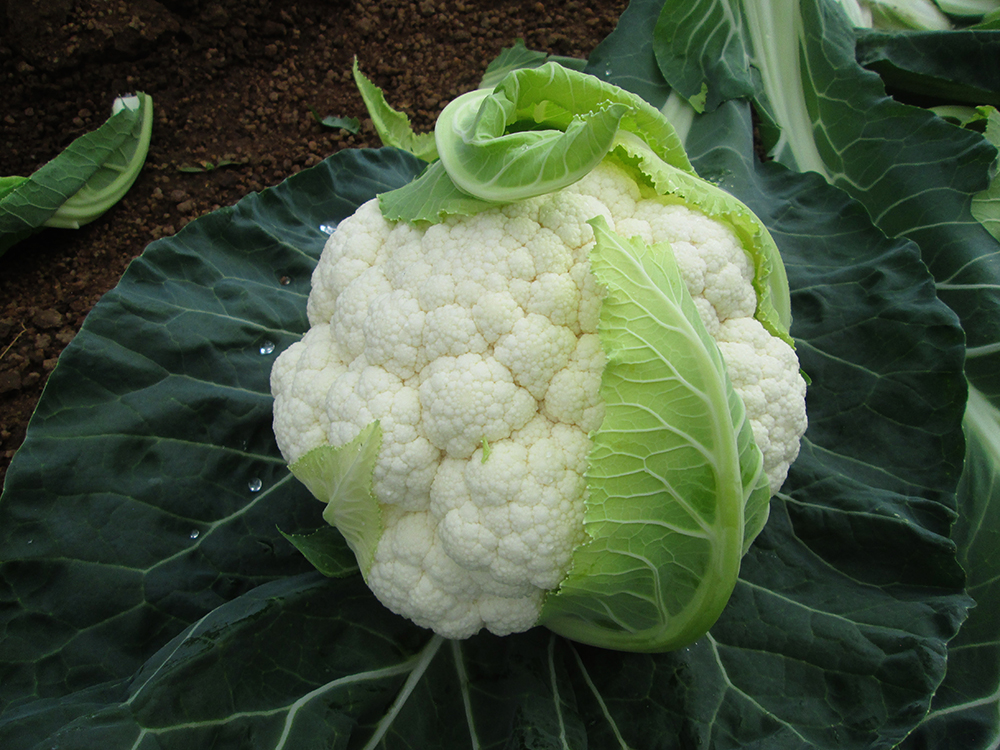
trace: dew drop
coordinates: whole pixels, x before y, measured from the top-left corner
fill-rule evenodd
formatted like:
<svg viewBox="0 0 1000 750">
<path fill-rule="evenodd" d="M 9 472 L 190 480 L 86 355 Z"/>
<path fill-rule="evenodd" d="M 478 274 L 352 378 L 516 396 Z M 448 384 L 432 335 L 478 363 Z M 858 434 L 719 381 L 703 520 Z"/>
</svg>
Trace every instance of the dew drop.
<svg viewBox="0 0 1000 750">
<path fill-rule="evenodd" d="M 291 278 L 287 276 L 281 276 L 279 280 L 280 285 L 285 286 L 289 285 L 291 282 Z"/>
<path fill-rule="evenodd" d="M 189 537 L 193 540 L 197 539 L 200 535 L 200 531 L 196 529 L 195 529 L 190 532 Z"/>
<path fill-rule="evenodd" d="M 324 224 L 319 225 L 319 230 L 328 235 L 332 235 L 336 229 L 336 225 L 330 224 Z"/>
<path fill-rule="evenodd" d="M 610 68 L 606 68 L 604 71 L 604 75 L 606 78 L 610 78 L 612 74 L 612 70 Z"/>
<path fill-rule="evenodd" d="M 274 352 L 275 348 L 274 342 L 269 341 L 265 341 L 260 345 L 259 350 L 260 355 L 268 355 Z"/>
<path fill-rule="evenodd" d="M 248 487 L 251 492 L 257 492 L 261 490 L 263 485 L 261 478 L 254 478 L 248 483 Z"/>
</svg>

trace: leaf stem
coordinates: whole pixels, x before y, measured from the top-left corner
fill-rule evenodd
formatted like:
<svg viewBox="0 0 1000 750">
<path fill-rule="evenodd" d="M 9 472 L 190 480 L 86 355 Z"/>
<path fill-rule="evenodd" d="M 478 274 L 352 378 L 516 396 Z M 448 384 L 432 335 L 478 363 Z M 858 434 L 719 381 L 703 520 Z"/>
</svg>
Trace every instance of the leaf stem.
<svg viewBox="0 0 1000 750">
<path fill-rule="evenodd" d="M 570 648 L 578 667 L 589 690 L 591 691 L 622 750 L 633 750 L 621 734 L 617 724 L 611 714 L 603 698 L 592 679 L 578 651 L 571 641 L 566 641 L 566 645 Z"/>
<path fill-rule="evenodd" d="M 378 724 L 372 736 L 362 750 L 373 750 L 380 742 L 413 692 L 445 639 L 441 636 L 435 634 L 421 652 L 414 665 L 413 669 L 389 710 Z"/>
<path fill-rule="evenodd" d="M 560 730 L 559 737 L 563 748 L 569 748 L 567 737 L 566 728 L 563 716 L 561 696 L 560 696 L 555 668 L 554 652 L 556 636 L 552 634 L 549 639 L 548 650 L 548 662 L 554 706 L 558 720 Z"/>
<path fill-rule="evenodd" d="M 459 642 L 451 639 L 450 645 L 459 681 L 462 698 L 470 733 L 471 750 L 480 750 L 481 746 L 476 731 L 469 690 L 469 680 Z"/>
</svg>

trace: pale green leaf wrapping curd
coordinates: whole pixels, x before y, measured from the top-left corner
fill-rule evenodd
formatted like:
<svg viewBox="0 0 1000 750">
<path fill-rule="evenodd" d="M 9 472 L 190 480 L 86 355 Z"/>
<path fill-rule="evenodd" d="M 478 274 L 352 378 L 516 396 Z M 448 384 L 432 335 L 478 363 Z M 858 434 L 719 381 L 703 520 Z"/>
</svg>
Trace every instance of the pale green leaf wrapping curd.
<svg viewBox="0 0 1000 750">
<path fill-rule="evenodd" d="M 608 357 L 600 391 L 607 406 L 604 422 L 592 438 L 585 525 L 589 541 L 576 550 L 570 574 L 546 600 L 540 622 L 566 637 L 603 647 L 640 651 L 660 651 L 680 647 L 700 637 L 722 612 L 735 584 L 744 548 L 745 506 L 766 507 L 770 490 L 741 400 L 733 391 L 718 347 L 705 329 L 667 243 L 649 247 L 638 240 L 625 240 L 610 231 L 603 217 L 592 222 L 597 242 L 591 254 L 592 271 L 608 291 L 601 309 L 600 332 Z"/>
</svg>

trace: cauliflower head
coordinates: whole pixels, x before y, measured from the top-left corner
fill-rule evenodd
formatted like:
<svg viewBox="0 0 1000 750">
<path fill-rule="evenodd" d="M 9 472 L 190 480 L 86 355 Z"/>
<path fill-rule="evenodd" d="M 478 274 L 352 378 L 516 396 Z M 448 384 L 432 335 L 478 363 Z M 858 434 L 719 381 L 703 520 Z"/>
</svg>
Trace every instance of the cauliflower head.
<svg viewBox="0 0 1000 750">
<path fill-rule="evenodd" d="M 319 445 L 345 446 L 376 420 L 382 433 L 371 484 L 384 524 L 365 581 L 388 608 L 448 638 L 465 638 L 484 628 L 499 635 L 523 631 L 537 624 L 547 595 L 558 588 L 572 567 L 574 552 L 588 541 L 585 520 L 592 437 L 606 416 L 601 386 L 607 358 L 600 336 L 602 302 L 606 293 L 591 267 L 595 217 L 602 217 L 618 236 L 637 238 L 649 246 L 667 242 L 704 328 L 716 343 L 761 455 L 766 488 L 772 495 L 782 485 L 806 425 L 805 386 L 793 348 L 755 319 L 754 265 L 732 228 L 673 197 L 657 195 L 615 160 L 605 160 L 578 182 L 557 191 L 423 227 L 385 219 L 376 200 L 364 204 L 332 233 L 314 273 L 308 303 L 309 331 L 277 358 L 272 373 L 275 436 L 285 458 L 291 465 Z"/>
</svg>

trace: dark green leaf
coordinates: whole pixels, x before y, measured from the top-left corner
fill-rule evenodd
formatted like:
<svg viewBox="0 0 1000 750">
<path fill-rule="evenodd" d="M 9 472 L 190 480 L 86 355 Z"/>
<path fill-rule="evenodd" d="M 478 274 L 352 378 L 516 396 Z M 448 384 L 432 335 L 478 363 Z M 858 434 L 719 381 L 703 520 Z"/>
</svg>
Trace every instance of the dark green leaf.
<svg viewBox="0 0 1000 750">
<path fill-rule="evenodd" d="M 879 74 L 892 94 L 923 106 L 930 106 L 941 103 L 963 103 L 971 105 L 1000 105 L 998 86 L 1000 79 L 1000 35 L 993 32 L 962 30 L 947 32 L 917 32 L 901 34 L 878 31 L 858 30 L 856 56 L 859 63 Z"/>
<path fill-rule="evenodd" d="M 305 301 L 312 269 L 331 227 L 375 193 L 409 181 L 421 163 L 399 152 L 349 151 L 266 191 L 189 224 L 176 235 L 153 243 L 91 314 L 53 372 L 28 429 L 26 441 L 9 468 L 0 507 L 0 707 L 15 698 L 59 695 L 131 674 L 153 649 L 217 606 L 264 582 L 310 569 L 307 562 L 280 536 L 275 524 L 293 534 L 314 526 L 318 503 L 290 475 L 273 442 L 268 377 L 275 356 L 306 330 Z"/>
<path fill-rule="evenodd" d="M 281 532 L 283 537 L 296 547 L 303 555 L 319 572 L 328 577 L 343 577 L 358 572 L 357 560 L 349 548 L 340 532 L 332 526 L 325 525 L 308 534 L 292 534 Z"/>
<path fill-rule="evenodd" d="M 988 394 L 1000 394 L 1000 369 L 989 354 L 1000 339 L 1000 297 L 992 292 L 1000 282 L 999 245 L 970 214 L 971 198 L 985 188 L 997 151 L 979 134 L 953 126 L 927 110 L 898 103 L 886 95 L 880 77 L 856 64 L 854 31 L 837 5 L 828 0 L 807 0 L 798 5 L 803 32 L 799 38 L 790 25 L 766 37 L 773 45 L 755 48 L 745 30 L 751 9 L 758 21 L 781 21 L 780 15 L 762 16 L 764 7 L 739 0 L 701 1 L 696 5 L 667 0 L 660 23 L 683 17 L 683 33 L 657 36 L 657 51 L 664 77 L 687 92 L 707 79 L 711 101 L 751 97 L 774 126 L 766 146 L 773 147 L 776 159 L 792 167 L 816 171 L 864 205 L 875 224 L 890 236 L 904 236 L 916 241 L 938 284 L 939 295 L 960 316 L 970 344 L 969 377 Z M 722 23 L 703 39 L 694 35 L 699 14 L 711 14 Z M 747 66 L 752 58 L 759 66 L 776 59 L 762 79 Z M 802 60 L 801 66 L 789 66 L 789 55 Z M 799 113 L 784 117 L 779 112 Z"/>
<path fill-rule="evenodd" d="M 997 645 L 1000 616 L 1000 578 L 995 574 L 1000 568 L 1000 413 L 983 395 L 974 393 L 970 399 L 965 423 L 969 444 L 966 466 L 959 488 L 961 514 L 954 528 L 953 537 L 960 551 L 959 559 L 968 574 L 968 590 L 977 603 L 958 635 L 949 645 L 949 663 L 945 679 L 934 698 L 931 710 L 916 730 L 901 747 L 906 749 L 967 750 L 995 747 L 1000 731 L 1000 650 Z"/>
<path fill-rule="evenodd" d="M 641 96 L 652 105 L 662 108 L 670 92 L 670 88 L 660 71 L 654 52 L 654 40 L 651 32 L 663 6 L 663 0 L 632 0 L 621 16 L 615 30 L 597 46 L 589 58 L 584 72 L 588 73 Z"/>
</svg>

